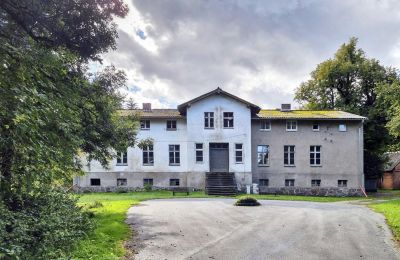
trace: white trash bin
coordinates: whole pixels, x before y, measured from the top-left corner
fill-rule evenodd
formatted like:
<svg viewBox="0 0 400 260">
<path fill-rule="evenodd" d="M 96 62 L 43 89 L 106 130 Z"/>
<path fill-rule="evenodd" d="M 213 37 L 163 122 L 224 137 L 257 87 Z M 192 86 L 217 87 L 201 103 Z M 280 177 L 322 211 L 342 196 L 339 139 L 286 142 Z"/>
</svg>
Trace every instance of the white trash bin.
<svg viewBox="0 0 400 260">
<path fill-rule="evenodd" d="M 246 188 L 247 194 L 251 194 L 251 185 L 246 185 Z"/>
<path fill-rule="evenodd" d="M 253 183 L 253 194 L 259 194 L 259 187 L 257 183 Z"/>
</svg>

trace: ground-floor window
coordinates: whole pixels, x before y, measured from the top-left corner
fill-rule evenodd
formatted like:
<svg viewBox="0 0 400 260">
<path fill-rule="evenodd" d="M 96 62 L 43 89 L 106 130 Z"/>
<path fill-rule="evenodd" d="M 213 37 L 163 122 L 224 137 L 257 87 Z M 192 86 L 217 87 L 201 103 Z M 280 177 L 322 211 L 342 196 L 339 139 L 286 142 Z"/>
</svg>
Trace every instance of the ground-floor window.
<svg viewBox="0 0 400 260">
<path fill-rule="evenodd" d="M 143 186 L 149 185 L 153 186 L 153 179 L 151 178 L 144 178 L 143 181 Z"/>
<path fill-rule="evenodd" d="M 319 179 L 315 179 L 311 180 L 311 186 L 313 187 L 317 187 L 321 186 L 321 180 Z"/>
<path fill-rule="evenodd" d="M 243 144 L 239 143 L 236 143 L 235 146 L 235 162 L 238 163 L 243 163 Z"/>
<path fill-rule="evenodd" d="M 310 165 L 313 166 L 320 166 L 321 164 L 321 146 L 317 146 L 313 145 L 314 146 L 310 146 Z"/>
<path fill-rule="evenodd" d="M 179 186 L 180 184 L 180 180 L 178 179 L 170 179 L 170 186 Z"/>
<path fill-rule="evenodd" d="M 118 178 L 117 181 L 117 186 L 127 186 L 127 179 L 125 178 Z"/>
<path fill-rule="evenodd" d="M 257 162 L 259 166 L 264 166 L 269 165 L 269 146 L 267 145 L 258 145 L 257 148 Z"/>
<path fill-rule="evenodd" d="M 295 180 L 293 179 L 285 179 L 285 186 L 289 187 L 294 186 L 295 182 Z"/>
<path fill-rule="evenodd" d="M 91 178 L 90 181 L 90 185 L 93 186 L 100 186 L 101 184 L 101 182 L 99 178 Z"/>
<path fill-rule="evenodd" d="M 269 186 L 269 179 L 259 179 L 259 186 Z"/>
<path fill-rule="evenodd" d="M 169 145 L 169 164 L 172 165 L 179 165 L 180 163 L 180 145 Z"/>
<path fill-rule="evenodd" d="M 196 143 L 195 145 L 196 161 L 197 162 L 199 162 L 197 163 L 203 162 L 203 143 Z"/>
<path fill-rule="evenodd" d="M 347 180 L 338 180 L 338 187 L 347 187 Z"/>
<path fill-rule="evenodd" d="M 287 166 L 294 166 L 295 164 L 295 146 L 291 145 L 285 145 L 284 148 L 284 165 Z"/>
<path fill-rule="evenodd" d="M 154 158 L 153 145 L 148 145 L 144 147 L 143 148 L 143 164 L 146 165 L 154 165 Z"/>
</svg>

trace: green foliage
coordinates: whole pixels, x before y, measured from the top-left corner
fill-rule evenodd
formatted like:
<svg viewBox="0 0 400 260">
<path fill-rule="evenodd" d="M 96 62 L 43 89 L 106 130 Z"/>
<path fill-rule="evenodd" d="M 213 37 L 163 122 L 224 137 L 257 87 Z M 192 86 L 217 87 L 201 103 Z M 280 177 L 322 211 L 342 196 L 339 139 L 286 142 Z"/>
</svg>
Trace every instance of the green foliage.
<svg viewBox="0 0 400 260">
<path fill-rule="evenodd" d="M 13 206 L 12 210 L 2 202 L 0 202 L 0 252 L 12 258 L 29 259 L 53 259 L 67 256 L 67 252 L 73 248 L 77 240 L 84 238 L 93 226 L 93 222 L 88 214 L 75 204 L 78 200 L 65 192 L 53 190 L 49 191 L 44 189 L 31 194 L 22 194 L 11 198 L 11 202 Z"/>
<path fill-rule="evenodd" d="M 259 206 L 260 204 L 257 200 L 257 199 L 251 196 L 242 196 L 238 198 L 238 199 L 235 203 L 236 206 Z"/>
<path fill-rule="evenodd" d="M 152 185 L 148 183 L 147 182 L 144 186 L 145 191 L 149 192 L 152 191 Z"/>
<path fill-rule="evenodd" d="M 325 61 L 318 65 L 316 69 L 311 73 L 311 79 L 302 83 L 296 92 L 295 99 L 304 105 L 305 108 L 314 109 L 337 109 L 361 115 L 368 118 L 364 125 L 364 146 L 365 150 L 364 155 L 364 165 L 365 175 L 369 178 L 376 178 L 382 173 L 383 158 L 382 154 L 386 149 L 386 145 L 391 142 L 388 130 L 386 127 L 387 122 L 386 109 L 378 100 L 380 86 L 392 86 L 398 79 L 396 72 L 390 68 L 386 68 L 380 64 L 378 60 L 367 58 L 363 50 L 357 48 L 357 39 L 352 37 L 348 43 L 342 45 L 335 54 L 334 58 Z"/>
<path fill-rule="evenodd" d="M 368 206 L 372 208 L 378 212 L 382 213 L 385 217 L 389 226 L 393 232 L 394 236 L 397 241 L 400 241 L 400 200 L 391 200 L 386 202 L 375 204 L 370 205 Z"/>
</svg>

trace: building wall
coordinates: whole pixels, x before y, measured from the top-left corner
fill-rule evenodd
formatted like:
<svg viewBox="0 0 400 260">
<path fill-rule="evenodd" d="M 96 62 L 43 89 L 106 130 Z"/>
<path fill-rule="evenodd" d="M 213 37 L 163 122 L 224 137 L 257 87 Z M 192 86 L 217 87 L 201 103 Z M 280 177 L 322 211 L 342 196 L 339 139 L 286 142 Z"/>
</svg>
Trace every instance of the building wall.
<svg viewBox="0 0 400 260">
<path fill-rule="evenodd" d="M 285 186 L 285 179 L 295 179 L 295 187 L 311 187 L 311 179 L 321 179 L 321 187 L 338 187 L 338 180 L 347 180 L 347 188 L 360 188 L 363 184 L 363 162 L 362 155 L 363 151 L 362 128 L 362 123 L 359 121 L 346 121 L 347 128 L 347 132 L 339 132 L 338 127 L 340 121 L 320 121 L 320 130 L 317 132 L 312 130 L 313 121 L 298 120 L 298 130 L 294 132 L 290 132 L 286 131 L 286 120 L 275 120 L 271 122 L 272 126 L 270 131 L 260 131 L 260 122 L 257 120 L 252 120 L 252 140 L 253 158 L 252 162 L 253 182 L 257 183 L 259 179 L 269 179 L 269 187 L 280 187 Z M 270 149 L 270 162 L 269 166 L 258 166 L 257 159 L 257 145 L 269 145 Z M 284 145 L 295 145 L 295 167 L 284 166 Z M 310 166 L 310 154 L 309 156 L 310 145 L 321 145 L 321 166 Z M 261 191 L 267 188 L 265 187 L 260 187 Z"/>
<path fill-rule="evenodd" d="M 399 164 L 391 171 L 385 171 L 383 174 L 381 182 L 381 188 L 384 189 L 400 189 L 400 164 Z"/>
</svg>

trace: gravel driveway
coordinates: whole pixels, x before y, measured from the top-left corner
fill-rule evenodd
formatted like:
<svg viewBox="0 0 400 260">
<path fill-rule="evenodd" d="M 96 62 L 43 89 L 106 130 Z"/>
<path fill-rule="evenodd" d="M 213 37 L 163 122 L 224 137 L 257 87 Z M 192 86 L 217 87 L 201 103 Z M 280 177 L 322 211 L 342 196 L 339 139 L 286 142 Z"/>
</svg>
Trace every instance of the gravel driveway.
<svg viewBox="0 0 400 260">
<path fill-rule="evenodd" d="M 174 199 L 172 200 L 157 200 L 145 201 L 141 205 L 132 207 L 128 212 L 128 223 L 133 225 L 136 235 L 136 240 L 131 242 L 138 252 L 134 259 L 279 259 L 400 259 L 392 241 L 392 237 L 383 217 L 363 206 L 352 205 L 345 203 L 325 203 L 282 201 L 261 201 L 262 205 L 258 207 L 233 207 L 234 199 Z"/>
</svg>

